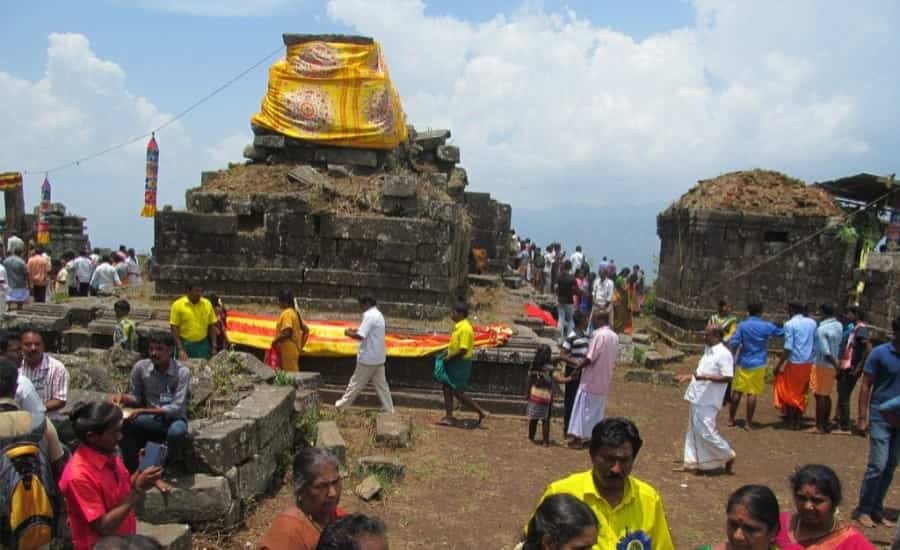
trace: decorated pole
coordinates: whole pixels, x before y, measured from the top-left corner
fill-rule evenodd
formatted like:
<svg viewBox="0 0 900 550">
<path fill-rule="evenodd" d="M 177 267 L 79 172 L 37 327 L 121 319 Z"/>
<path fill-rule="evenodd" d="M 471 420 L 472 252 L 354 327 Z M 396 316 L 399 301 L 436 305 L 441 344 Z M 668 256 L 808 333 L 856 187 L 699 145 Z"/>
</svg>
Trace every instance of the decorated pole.
<svg viewBox="0 0 900 550">
<path fill-rule="evenodd" d="M 146 217 L 154 217 L 156 212 L 157 190 L 159 151 L 154 132 L 147 146 L 146 157 L 145 193 L 144 194 L 144 205 L 139 216 Z"/>
<path fill-rule="evenodd" d="M 3 193 L 5 209 L 5 219 L 6 223 L 3 238 L 4 243 L 11 235 L 22 234 L 26 231 L 25 222 L 25 210 L 23 188 L 23 178 L 21 173 L 17 172 L 0 173 L 0 189 Z"/>
<path fill-rule="evenodd" d="M 41 198 L 39 210 L 39 216 L 36 240 L 38 244 L 45 245 L 50 243 L 50 235 L 49 214 L 51 207 L 51 186 L 47 175 L 46 174 L 41 187 Z"/>
</svg>

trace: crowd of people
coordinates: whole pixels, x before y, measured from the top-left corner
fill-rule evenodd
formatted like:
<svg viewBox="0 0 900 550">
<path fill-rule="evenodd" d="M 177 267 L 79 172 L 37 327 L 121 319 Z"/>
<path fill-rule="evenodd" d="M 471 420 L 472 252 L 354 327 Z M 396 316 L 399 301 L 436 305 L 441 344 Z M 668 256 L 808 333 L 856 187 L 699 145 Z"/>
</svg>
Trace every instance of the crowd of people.
<svg viewBox="0 0 900 550">
<path fill-rule="evenodd" d="M 135 249 L 120 245 L 117 251 L 105 254 L 99 249 L 64 252 L 60 258 L 52 259 L 45 248 L 32 242 L 26 243 L 20 238 L 14 235 L 8 239 L 5 247 L 0 247 L 0 313 L 5 312 L 9 306 L 19 310 L 30 300 L 36 303 L 46 303 L 57 293 L 69 296 L 94 296 L 112 293 L 116 287 L 141 284 L 143 276 L 141 267 Z"/>
<path fill-rule="evenodd" d="M 136 509 L 149 489 L 172 490 L 162 477 L 163 468 L 183 460 L 188 434 L 187 402 L 192 378 L 184 360 L 210 357 L 228 345 L 225 330 L 227 312 L 217 296 L 205 296 L 201 286 L 193 284 L 170 307 L 170 331 L 149 336 L 147 358 L 134 363 L 126 392 L 76 407 L 69 415 L 79 443 L 71 454 L 61 443 L 54 425 L 68 399 L 69 374 L 64 364 L 46 354 L 42 335 L 34 330 L 0 333 L 0 440 L 31 442 L 37 451 L 23 451 L 51 499 L 59 496 L 58 511 L 32 520 L 16 535 L 36 537 L 59 533 L 59 518 L 66 516 L 75 550 L 95 548 L 152 548 L 153 542 L 136 535 Z M 761 305 L 749 304 L 745 319 L 738 319 L 724 300 L 708 322 L 704 335 L 705 349 L 694 372 L 677 378 L 688 385 L 684 397 L 689 413 L 681 470 L 733 472 L 737 454 L 716 425 L 720 409 L 728 408 L 727 425 L 758 429 L 753 416 L 765 383 L 769 339 L 783 336 L 784 346 L 774 370 L 774 402 L 787 428 L 799 429 L 810 389 L 815 397 L 815 434 L 869 433 L 869 459 L 853 517 L 859 526 L 892 525 L 884 513 L 884 500 L 900 455 L 900 316 L 893 321 L 893 340 L 876 346 L 859 308 L 847 308 L 839 318 L 833 305 L 788 304 L 789 319 L 782 327 L 763 318 Z M 628 331 L 628 324 L 616 326 L 614 319 L 628 319 L 636 311 L 616 309 L 616 294 L 622 287 L 639 301 L 642 279 L 640 268 L 622 274 L 601 265 L 593 276 L 580 247 L 567 258 L 550 245 L 551 269 L 534 282 L 557 291 L 560 319 L 559 366 L 549 345 L 538 348 L 527 374 L 528 438 L 536 444 L 550 445 L 550 419 L 557 387 L 564 387 L 564 435 L 569 448 L 587 449 L 591 467 L 548 484 L 525 528 L 521 544 L 524 549 L 650 548 L 664 550 L 674 548 L 661 496 L 650 484 L 631 474 L 643 442 L 636 424 L 627 418 L 606 417 L 606 403 L 611 393 L 620 333 Z M 859 528 L 835 515 L 843 497 L 839 476 L 827 466 L 810 464 L 799 467 L 789 480 L 794 507 L 782 513 L 771 489 L 760 485 L 741 486 L 725 502 L 725 540 L 710 542 L 708 549 L 872 549 Z M 336 457 L 321 448 L 298 451 L 293 463 L 294 501 L 277 516 L 259 542 L 259 549 L 387 549 L 386 526 L 377 518 L 347 513 L 339 507 L 343 482 Z M 372 296 L 359 297 L 361 321 L 344 335 L 359 342 L 355 370 L 335 407 L 339 412 L 351 406 L 370 381 L 386 413 L 395 410 L 386 374 L 385 320 Z M 472 367 L 474 332 L 466 303 L 458 303 L 449 312 L 454 323 L 447 351 L 435 357 L 434 378 L 442 389 L 446 410 L 440 424 L 457 425 L 455 400 L 474 411 L 481 425 L 490 414 L 467 393 Z M 280 311 L 273 342 L 283 370 L 297 371 L 310 332 L 288 290 L 279 294 Z M 126 349 L 137 350 L 137 336 L 127 300 L 114 303 L 117 323 L 113 342 Z M 150 442 L 166 444 L 167 454 L 163 464 L 141 467 L 144 450 Z M 850 423 L 850 396 L 860 379 L 856 423 Z M 525 277 L 536 277 L 532 256 L 524 254 Z M 746 421 L 736 419 L 742 399 L 746 404 Z M 22 502 L 16 492 L 0 504 Z M 836 410 L 832 418 L 832 395 L 837 385 Z"/>
<path fill-rule="evenodd" d="M 633 317 L 639 316 L 646 292 L 645 272 L 638 264 L 619 270 L 614 259 L 603 256 L 594 269 L 579 244 L 571 254 L 563 250 L 560 243 L 551 243 L 543 250 L 528 238 L 520 240 L 513 231 L 510 246 L 510 267 L 535 288 L 545 294 L 556 296 L 558 326 L 561 340 L 565 339 L 574 328 L 574 312 L 581 311 L 591 320 L 595 311 L 605 311 L 608 316 L 608 325 L 619 333 L 631 334 L 633 327 Z"/>
</svg>

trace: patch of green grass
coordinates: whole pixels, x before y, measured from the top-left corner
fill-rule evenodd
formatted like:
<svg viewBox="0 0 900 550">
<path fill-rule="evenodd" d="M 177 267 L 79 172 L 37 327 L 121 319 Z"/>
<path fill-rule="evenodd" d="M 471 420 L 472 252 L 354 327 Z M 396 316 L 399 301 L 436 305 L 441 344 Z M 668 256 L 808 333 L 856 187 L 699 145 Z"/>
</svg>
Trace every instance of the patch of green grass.
<svg viewBox="0 0 900 550">
<path fill-rule="evenodd" d="M 317 427 L 319 422 L 323 419 L 317 407 L 309 409 L 295 419 L 295 428 L 309 447 L 315 445 L 317 437 Z"/>
<path fill-rule="evenodd" d="M 292 380 L 288 375 L 286 371 L 278 369 L 275 374 L 274 384 L 278 386 L 289 386 L 293 384 Z"/>
<path fill-rule="evenodd" d="M 645 353 L 644 349 L 636 346 L 634 349 L 633 356 L 634 362 L 638 364 L 643 364 Z"/>
</svg>

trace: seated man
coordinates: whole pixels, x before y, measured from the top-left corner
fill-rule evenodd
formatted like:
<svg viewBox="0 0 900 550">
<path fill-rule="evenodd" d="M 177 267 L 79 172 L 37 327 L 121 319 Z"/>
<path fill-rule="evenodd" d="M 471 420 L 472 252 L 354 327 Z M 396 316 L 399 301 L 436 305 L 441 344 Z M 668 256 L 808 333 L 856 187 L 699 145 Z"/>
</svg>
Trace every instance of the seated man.
<svg viewBox="0 0 900 550">
<path fill-rule="evenodd" d="M 574 474 L 550 484 L 540 501 L 551 495 L 563 493 L 573 495 L 589 506 L 601 523 L 596 548 L 604 549 L 625 548 L 652 548 L 656 550 L 674 550 L 660 496 L 650 485 L 630 475 L 637 455 L 643 443 L 636 426 L 629 419 L 613 417 L 602 420 L 593 429 L 590 444 L 590 454 L 592 469 Z"/>
<path fill-rule="evenodd" d="M 125 423 L 121 448 L 124 462 L 129 471 L 135 471 L 139 463 L 138 453 L 148 441 L 165 441 L 168 447 L 168 457 L 177 457 L 182 449 L 187 436 L 187 412 L 189 387 L 191 375 L 190 370 L 173 359 L 174 339 L 170 333 L 153 334 L 149 339 L 149 358 L 138 361 L 133 367 L 130 377 L 128 393 L 112 396 L 112 402 L 120 406 L 136 408 L 128 417 Z"/>
<path fill-rule="evenodd" d="M 23 352 L 23 357 L 21 367 L 21 373 L 31 381 L 37 393 L 43 402 L 47 413 L 47 417 L 54 421 L 58 420 L 68 398 L 69 374 L 63 363 L 45 354 L 43 336 L 35 330 L 25 330 L 21 335 L 21 345 Z"/>
</svg>

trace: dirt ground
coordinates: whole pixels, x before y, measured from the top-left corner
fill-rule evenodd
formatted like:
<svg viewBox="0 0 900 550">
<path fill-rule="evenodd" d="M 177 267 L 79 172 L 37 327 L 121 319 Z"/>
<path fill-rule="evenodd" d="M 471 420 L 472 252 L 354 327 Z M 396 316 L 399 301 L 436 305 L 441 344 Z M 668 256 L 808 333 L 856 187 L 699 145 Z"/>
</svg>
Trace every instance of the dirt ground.
<svg viewBox="0 0 900 550">
<path fill-rule="evenodd" d="M 470 430 L 435 426 L 441 411 L 399 409 L 400 413 L 412 417 L 414 428 L 414 448 L 389 452 L 407 464 L 406 478 L 390 486 L 383 500 L 365 504 L 352 493 L 357 477 L 345 480 L 341 505 L 347 509 L 380 516 L 389 527 L 391 547 L 395 550 L 430 548 L 467 549 L 511 549 L 547 484 L 569 473 L 589 468 L 588 451 L 574 451 L 558 446 L 546 449 L 528 443 L 524 417 L 492 417 L 483 428 Z M 778 429 L 770 390 L 763 396 L 757 415 L 764 428 L 754 432 L 722 427 L 723 433 L 738 453 L 734 475 L 702 476 L 671 472 L 679 464 L 688 412 L 681 388 L 624 383 L 622 369 L 616 374 L 607 414 L 628 416 L 638 424 L 645 443 L 632 474 L 654 485 L 662 495 L 676 548 L 687 548 L 724 539 L 724 502 L 731 491 L 746 483 L 764 483 L 774 489 L 783 507 L 791 504 L 787 478 L 798 465 L 815 461 L 832 466 L 842 478 L 846 502 L 841 506 L 842 516 L 847 518 L 855 503 L 866 460 L 867 448 L 865 438 L 837 435 L 821 436 Z M 275 514 L 292 501 L 288 488 L 282 488 L 278 494 L 261 502 L 244 527 L 229 535 L 209 538 L 195 537 L 194 548 L 252 548 Z M 357 457 L 377 452 L 373 446 L 373 415 L 360 409 L 337 418 L 349 448 L 348 464 L 353 465 Z M 892 534 L 886 527 L 866 532 L 874 543 L 887 544 Z M 887 495 L 887 506 L 898 506 L 900 492 L 895 488 Z M 553 420 L 553 438 L 561 439 L 561 421 Z M 693 360 L 687 359 L 678 370 L 685 371 Z M 334 415 L 329 406 L 323 414 Z"/>
</svg>

